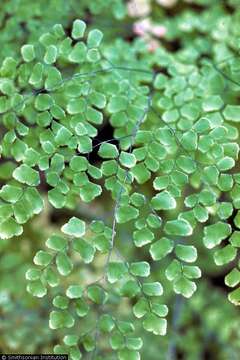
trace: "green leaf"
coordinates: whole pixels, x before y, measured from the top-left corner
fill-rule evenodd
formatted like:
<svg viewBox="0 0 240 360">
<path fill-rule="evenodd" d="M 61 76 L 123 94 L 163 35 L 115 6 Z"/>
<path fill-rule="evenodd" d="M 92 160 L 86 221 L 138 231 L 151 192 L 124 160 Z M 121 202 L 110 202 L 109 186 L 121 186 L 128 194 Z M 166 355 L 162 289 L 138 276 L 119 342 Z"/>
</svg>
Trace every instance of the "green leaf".
<svg viewBox="0 0 240 360">
<path fill-rule="evenodd" d="M 237 268 L 233 268 L 235 269 L 232 269 L 230 273 L 228 273 L 225 277 L 225 284 L 230 287 L 234 287 L 239 284 L 240 280 L 240 272 Z"/>
<path fill-rule="evenodd" d="M 194 215 L 197 220 L 197 221 L 202 222 L 203 222 L 207 221 L 209 216 L 208 214 L 208 210 L 206 208 L 199 205 L 197 205 L 193 210 Z"/>
<path fill-rule="evenodd" d="M 50 314 L 49 322 L 49 326 L 51 329 L 66 328 L 64 327 L 69 328 L 73 327 L 75 321 L 71 314 L 67 311 L 66 310 L 64 311 L 52 311 Z"/>
<path fill-rule="evenodd" d="M 63 296 L 59 296 L 59 295 L 55 297 L 54 296 L 53 303 L 54 306 L 63 310 L 67 309 L 69 305 L 69 299 Z"/>
<path fill-rule="evenodd" d="M 46 94 L 38 94 L 35 100 L 35 108 L 39 111 L 45 111 L 49 109 L 53 104 L 53 101 L 50 95 Z"/>
<path fill-rule="evenodd" d="M 62 251 L 66 248 L 67 244 L 67 240 L 64 238 L 58 235 L 53 235 L 49 237 L 46 242 L 46 246 L 51 249 L 57 251 Z"/>
<path fill-rule="evenodd" d="M 217 213 L 220 219 L 224 220 L 228 218 L 232 215 L 233 211 L 233 207 L 231 203 L 226 202 L 222 202 L 222 204 L 221 202 L 217 211 Z"/>
<path fill-rule="evenodd" d="M 72 217 L 66 224 L 61 227 L 61 231 L 66 234 L 73 237 L 82 237 L 85 233 L 85 222 L 76 217 Z"/>
<path fill-rule="evenodd" d="M 155 315 L 151 313 L 148 313 L 144 319 L 143 324 L 144 329 L 150 332 L 151 332 L 155 335 L 159 335 L 163 336 L 166 335 L 167 327 L 167 321 L 164 319 L 160 318 Z"/>
<path fill-rule="evenodd" d="M 49 265 L 52 260 L 52 255 L 45 251 L 40 250 L 40 251 L 37 252 L 33 260 L 36 265 L 42 266 L 46 267 L 45 266 Z"/>
<path fill-rule="evenodd" d="M 178 260 L 174 259 L 168 266 L 166 269 L 165 273 L 168 280 L 171 281 L 172 281 L 180 275 L 182 271 L 182 268 L 180 262 Z"/>
<path fill-rule="evenodd" d="M 90 96 L 90 100 L 93 105 L 100 109 L 103 109 L 106 105 L 107 100 L 105 95 L 99 92 L 95 91 L 93 91 Z M 88 115 L 93 115 L 93 110 L 92 108 L 88 108 L 88 111 L 90 111 L 90 114 Z"/>
<path fill-rule="evenodd" d="M 194 104 L 189 103 L 184 105 L 183 106 L 180 111 L 182 116 L 183 116 L 187 119 L 191 121 L 197 120 L 200 114 L 200 108 L 195 104 Z"/>
<path fill-rule="evenodd" d="M 150 283 L 144 283 L 143 286 L 143 292 L 148 296 L 161 296 L 163 293 L 163 289 L 162 285 L 158 282 L 154 282 Z"/>
<path fill-rule="evenodd" d="M 159 210 L 168 210 L 175 209 L 176 207 L 176 201 L 168 191 L 162 191 L 162 192 L 153 197 L 151 201 L 151 205 L 152 205 L 154 209 Z"/>
<path fill-rule="evenodd" d="M 54 34 L 56 38 L 61 39 L 63 36 L 64 38 L 65 33 L 62 25 L 60 24 L 55 24 L 52 28 Z"/>
<path fill-rule="evenodd" d="M 8 204 L 3 204 L 1 205 L 0 206 L 0 223 L 5 220 L 6 220 L 13 215 L 13 212 L 12 205 Z"/>
<path fill-rule="evenodd" d="M 29 269 L 28 269 L 25 275 L 26 279 L 27 280 L 31 281 L 38 280 L 40 278 L 41 274 L 41 270 L 35 268 L 31 268 Z"/>
<path fill-rule="evenodd" d="M 155 214 L 149 214 L 147 218 L 147 223 L 149 226 L 150 227 L 154 229 L 160 228 L 162 224 L 162 219 L 158 216 Z"/>
<path fill-rule="evenodd" d="M 111 315 L 107 314 L 104 314 L 100 316 L 99 321 L 99 326 L 100 330 L 104 332 L 109 333 L 114 329 L 115 325 L 115 323 Z"/>
<path fill-rule="evenodd" d="M 48 111 L 44 111 L 40 113 L 38 113 L 36 120 L 37 124 L 42 127 L 46 127 L 50 125 L 52 121 L 52 118 L 49 112 Z M 26 152 L 25 153 L 26 155 Z"/>
<path fill-rule="evenodd" d="M 131 168 L 135 166 L 136 164 L 136 158 L 134 154 L 122 151 L 119 158 L 120 163 L 124 166 L 128 168 Z"/>
<path fill-rule="evenodd" d="M 179 220 L 175 220 L 167 221 L 165 226 L 164 229 L 164 230 L 167 234 L 179 236 L 188 236 L 192 235 L 193 230 L 190 224 L 190 223 L 185 220 L 177 219 Z"/>
<path fill-rule="evenodd" d="M 44 62 L 49 65 L 55 63 L 57 59 L 58 51 L 57 47 L 53 45 L 49 45 L 51 46 L 48 46 L 46 52 L 44 56 Z"/>
<path fill-rule="evenodd" d="M 140 207 L 144 206 L 146 200 L 144 195 L 139 193 L 136 193 L 136 192 L 132 194 L 130 198 L 131 203 L 136 207 Z"/>
<path fill-rule="evenodd" d="M 62 78 L 61 73 L 57 68 L 52 66 L 47 69 L 47 75 L 45 83 L 45 88 L 47 91 L 51 91 L 55 90 L 60 87 L 63 83 L 63 79 Z M 56 115 L 56 108 L 53 103 L 50 109 L 52 115 L 58 119 L 59 117 L 59 115 L 62 116 L 63 111 L 61 111 L 61 115 L 59 113 L 59 109 L 58 107 L 58 112 Z"/>
<path fill-rule="evenodd" d="M 107 275 L 108 280 L 110 283 L 114 283 L 122 278 L 128 272 L 128 268 L 127 267 L 124 263 L 120 262 L 112 262 L 108 264 Z"/>
<path fill-rule="evenodd" d="M 19 236 L 23 233 L 23 229 L 21 225 L 17 224 L 17 222 L 11 217 L 0 223 L 0 239 L 8 239 L 14 236 Z"/>
<path fill-rule="evenodd" d="M 196 164 L 193 159 L 187 156 L 182 155 L 178 157 L 176 162 L 179 168 L 188 174 L 189 174 L 193 173 L 196 169 Z"/>
<path fill-rule="evenodd" d="M 87 39 L 87 43 L 88 47 L 92 48 L 97 47 L 99 46 L 102 40 L 103 36 L 102 32 L 100 30 L 96 29 L 89 31 L 89 33 Z"/>
<path fill-rule="evenodd" d="M 78 346 L 73 346 L 75 347 L 71 347 L 69 353 L 71 359 L 74 360 L 80 360 L 82 358 L 82 354 L 81 351 L 80 351 Z"/>
<path fill-rule="evenodd" d="M 62 126 L 60 126 L 56 133 L 55 138 L 54 137 L 56 144 L 57 144 L 61 146 L 67 145 L 69 141 L 72 135 L 72 134 L 66 127 Z"/>
<path fill-rule="evenodd" d="M 218 181 L 219 172 L 216 166 L 209 166 L 204 168 L 204 178 L 208 183 L 216 185 Z"/>
<path fill-rule="evenodd" d="M 87 315 L 90 307 L 86 303 L 86 302 L 81 299 L 78 299 L 76 302 L 76 312 L 79 317 L 83 317 Z"/>
<path fill-rule="evenodd" d="M 123 349 L 118 352 L 118 359 L 121 360 L 140 360 L 140 356 L 139 352 L 138 352 L 134 350 Z"/>
<path fill-rule="evenodd" d="M 48 192 L 48 197 L 49 201 L 53 207 L 58 208 L 63 208 L 66 202 L 66 197 L 59 191 L 56 188 L 49 191 Z"/>
<path fill-rule="evenodd" d="M 7 180 L 11 178 L 12 174 L 13 171 L 16 166 L 14 165 L 12 161 L 7 161 L 1 164 L 0 165 L 0 179 Z"/>
<path fill-rule="evenodd" d="M 174 242 L 171 240 L 165 237 L 162 237 L 162 238 L 150 246 L 150 253 L 152 257 L 155 261 L 163 259 L 166 256 L 170 253 L 171 253 L 174 247 Z"/>
<path fill-rule="evenodd" d="M 35 56 L 34 46 L 30 44 L 26 44 L 21 47 L 21 53 L 23 58 L 25 62 L 30 62 L 34 60 Z"/>
<path fill-rule="evenodd" d="M 147 170 L 146 166 L 142 163 L 139 163 L 131 169 L 131 172 L 134 177 L 139 184 L 142 184 L 149 180 L 151 176 L 151 173 Z"/>
<path fill-rule="evenodd" d="M 138 338 L 128 337 L 126 340 L 126 344 L 128 349 L 136 350 L 140 350 L 142 348 L 143 344 L 143 342 L 141 338 L 139 336 Z"/>
<path fill-rule="evenodd" d="M 224 247 L 214 252 L 214 260 L 215 262 L 218 266 L 226 264 L 234 260 L 237 254 L 237 249 L 232 246 L 232 245 L 229 244 Z"/>
<path fill-rule="evenodd" d="M 218 186 L 221 191 L 227 191 L 231 190 L 231 189 L 233 186 L 233 180 L 232 175 L 228 174 L 221 174 L 218 181 Z"/>
<path fill-rule="evenodd" d="M 133 312 L 136 318 L 142 318 L 150 309 L 149 303 L 148 302 L 145 298 L 141 297 L 138 301 L 133 307 Z"/>
<path fill-rule="evenodd" d="M 100 179 L 102 176 L 102 171 L 97 167 L 90 165 L 88 167 L 88 173 L 92 178 L 96 179 Z"/>
<path fill-rule="evenodd" d="M 219 110 L 223 107 L 224 103 L 220 96 L 216 95 L 214 95 L 209 97 L 203 101 L 203 105 L 202 106 L 204 111 L 207 112 L 215 111 Z"/>
<path fill-rule="evenodd" d="M 240 287 L 236 289 L 230 293 L 229 292 L 228 298 L 230 302 L 237 306 L 240 305 Z"/>
<path fill-rule="evenodd" d="M 121 287 L 120 292 L 121 296 L 126 297 L 127 297 L 131 298 L 136 296 L 140 291 L 139 285 L 138 285 L 137 281 L 133 280 L 129 280 Z"/>
<path fill-rule="evenodd" d="M 77 44 L 75 45 L 70 53 L 69 55 L 68 53 L 68 58 L 71 62 L 76 63 L 81 63 L 85 62 L 87 51 L 87 49 L 85 43 L 81 42 L 77 42 Z"/>
<path fill-rule="evenodd" d="M 92 201 L 97 197 L 101 195 L 102 191 L 102 190 L 101 186 L 90 182 L 88 182 L 80 188 L 80 196 L 83 201 L 88 203 Z"/>
<path fill-rule="evenodd" d="M 134 207 L 129 205 L 130 206 L 120 206 L 117 210 L 116 215 L 116 219 L 118 223 L 125 223 L 132 220 L 137 218 L 139 215 L 139 210 Z"/>
<path fill-rule="evenodd" d="M 65 345 L 69 346 L 73 346 L 78 344 L 79 338 L 77 335 L 66 335 L 65 337 L 64 335 L 63 341 L 65 344 Z"/>
<path fill-rule="evenodd" d="M 99 234 L 93 238 L 93 242 L 96 249 L 101 252 L 104 253 L 108 252 L 111 248 L 111 243 L 109 238 L 108 238 L 103 234 Z"/>
<path fill-rule="evenodd" d="M 197 149 L 198 141 L 197 135 L 194 131 L 190 130 L 190 131 L 184 133 L 181 139 L 181 143 L 185 150 L 186 149 L 188 151 L 193 151 Z"/>
<path fill-rule="evenodd" d="M 237 228 L 240 228 L 240 211 L 238 210 L 237 214 L 234 218 L 234 223 Z"/>
<path fill-rule="evenodd" d="M 25 160 L 24 160 L 26 164 L 30 166 L 34 166 L 38 163 L 39 153 L 32 148 L 28 148 L 25 152 L 24 154 L 25 156 Z"/>
<path fill-rule="evenodd" d="M 155 190 L 162 190 L 168 187 L 169 183 L 169 176 L 167 175 L 163 176 L 157 177 L 154 179 L 153 186 Z"/>
<path fill-rule="evenodd" d="M 47 293 L 47 289 L 44 286 L 40 280 L 36 281 L 33 281 L 27 284 L 27 291 L 33 296 L 40 298 L 44 297 Z"/>
<path fill-rule="evenodd" d="M 51 267 L 47 267 L 44 271 L 44 277 L 46 281 L 49 285 L 49 286 L 54 287 L 58 286 L 60 281 L 58 276 L 53 270 Z"/>
<path fill-rule="evenodd" d="M 105 226 L 104 222 L 100 220 L 93 220 L 90 225 L 91 232 L 92 230 L 95 233 L 100 233 L 104 232 Z"/>
<path fill-rule="evenodd" d="M 66 346 L 59 345 L 55 345 L 53 349 L 54 353 L 54 354 L 58 354 L 60 355 L 67 352 L 66 347 Z"/>
<path fill-rule="evenodd" d="M 212 191 L 205 189 L 204 189 L 200 192 L 199 197 L 199 202 L 205 206 L 209 206 L 213 205 L 216 201 L 216 195 Z"/>
<path fill-rule="evenodd" d="M 83 37 L 84 35 L 84 33 L 86 29 L 86 25 L 84 21 L 78 19 L 73 22 L 73 26 L 71 35 L 73 39 L 79 39 Z"/>
<path fill-rule="evenodd" d="M 177 109 L 170 109 L 172 110 L 168 110 L 163 113 L 162 118 L 165 123 L 171 123 L 175 122 L 179 119 L 179 115 L 180 115 Z"/>
<path fill-rule="evenodd" d="M 72 285 L 68 287 L 66 291 L 66 296 L 71 299 L 81 298 L 83 294 L 83 290 L 81 286 L 77 285 Z"/>
<path fill-rule="evenodd" d="M 53 73 L 53 68 L 51 73 L 48 72 L 48 81 L 44 83 L 47 88 L 47 84 L 49 88 L 52 89 L 54 88 L 54 84 L 55 86 L 59 85 L 60 87 L 61 80 L 62 82 L 60 73 L 58 74 L 54 69 L 54 72 Z M 65 111 L 59 106 L 55 104 L 50 108 L 50 112 L 53 118 L 55 118 L 59 120 L 61 120 L 65 118 Z M 58 79 L 56 78 L 59 77 Z M 54 73 L 55 72 L 55 75 Z"/>
<path fill-rule="evenodd" d="M 1 188 L 0 193 L 0 197 L 4 200 L 11 203 L 16 203 L 19 199 L 21 196 L 23 192 L 21 187 L 19 187 L 11 185 L 5 185 Z"/>
<path fill-rule="evenodd" d="M 135 141 L 136 144 L 147 144 L 151 143 L 154 139 L 152 131 L 148 130 L 138 130 L 136 134 Z M 143 150 L 143 148 L 140 148 L 140 150 Z"/>
<path fill-rule="evenodd" d="M 227 156 L 221 159 L 217 162 L 217 166 L 220 171 L 225 171 L 229 170 L 235 166 L 235 160 L 230 157 Z"/>
<path fill-rule="evenodd" d="M 190 279 L 196 279 L 201 277 L 201 269 L 200 271 L 199 267 L 195 266 L 183 265 L 182 270 L 184 276 Z"/>
<path fill-rule="evenodd" d="M 99 53 L 98 49 L 94 48 L 90 49 L 87 52 L 87 59 L 88 61 L 93 63 L 99 61 L 101 57 L 100 52 Z"/>
<path fill-rule="evenodd" d="M 128 118 L 125 112 L 124 111 L 120 111 L 112 114 L 109 121 L 112 126 L 118 128 L 118 127 L 120 128 L 124 126 L 128 122 Z"/>
<path fill-rule="evenodd" d="M 79 253 L 85 263 L 91 263 L 93 260 L 95 254 L 95 250 L 92 245 L 91 245 L 84 240 L 82 239 L 74 239 L 73 245 L 73 249 Z"/>
<path fill-rule="evenodd" d="M 77 114 L 85 113 L 87 104 L 84 98 L 78 98 L 74 99 L 70 99 L 69 103 L 67 105 L 67 112 L 72 115 Z"/>
<path fill-rule="evenodd" d="M 153 241 L 154 237 L 154 235 L 152 231 L 151 231 L 147 228 L 143 228 L 143 229 L 135 231 L 134 230 L 133 236 L 134 242 L 137 247 L 141 247 Z"/>
<path fill-rule="evenodd" d="M 86 158 L 85 157 L 77 156 L 73 156 L 70 161 L 69 165 L 72 170 L 76 172 L 79 172 L 87 170 L 88 166 L 88 162 Z"/>
<path fill-rule="evenodd" d="M 30 84 L 35 86 L 41 83 L 43 74 L 43 64 L 38 62 L 34 66 L 31 75 L 29 79 L 29 82 Z"/>
<path fill-rule="evenodd" d="M 168 308 L 167 306 L 157 302 L 152 302 L 151 305 L 152 312 L 156 315 L 160 317 L 165 317 L 168 313 Z"/>
<path fill-rule="evenodd" d="M 58 253 L 56 259 L 56 264 L 58 272 L 63 276 L 66 276 L 70 274 L 73 268 L 73 265 L 71 261 L 68 256 L 64 253 Z"/>
<path fill-rule="evenodd" d="M 175 252 L 177 256 L 180 260 L 182 260 L 186 262 L 192 262 L 196 261 L 197 257 L 197 251 L 195 247 L 194 246 L 177 244 L 175 250 Z"/>
<path fill-rule="evenodd" d="M 22 183 L 24 183 L 30 186 L 37 186 L 40 184 L 40 180 L 39 173 L 35 170 L 28 166 L 29 165 L 22 164 L 13 171 L 13 177 L 18 181 Z"/>
<path fill-rule="evenodd" d="M 234 247 L 240 247 L 240 232 L 238 231 L 234 231 L 231 236 L 229 240 Z"/>
<path fill-rule="evenodd" d="M 184 276 L 180 276 L 180 277 L 175 280 L 177 281 L 174 281 L 174 291 L 178 294 L 180 294 L 187 298 L 190 298 L 196 290 L 197 288 L 195 283 L 189 280 L 185 277 Z"/>
<path fill-rule="evenodd" d="M 109 143 L 104 143 L 102 144 L 101 144 L 98 152 L 99 156 L 101 156 L 103 158 L 110 159 L 118 157 L 118 151 L 117 146 Z"/>
<path fill-rule="evenodd" d="M 210 249 L 221 243 L 221 241 L 228 237 L 231 233 L 231 227 L 229 224 L 221 222 L 216 222 L 215 224 L 209 225 L 204 227 L 204 234 L 203 241 L 205 246 L 209 249 Z"/>
<path fill-rule="evenodd" d="M 87 292 L 88 298 L 92 301 L 97 304 L 104 304 L 107 300 L 107 294 L 100 286 L 96 285 L 92 285 L 87 288 Z"/>
<path fill-rule="evenodd" d="M 184 201 L 185 206 L 188 207 L 192 208 L 193 207 L 197 204 L 198 200 L 198 196 L 196 194 L 192 194 L 188 196 L 187 196 Z"/>
<path fill-rule="evenodd" d="M 23 224 L 26 223 L 33 214 L 31 210 L 31 204 L 29 204 L 28 200 L 27 202 L 25 196 L 23 196 L 18 202 L 14 204 L 13 208 L 14 216 L 16 220 L 19 224 Z"/>
<path fill-rule="evenodd" d="M 93 124 L 99 125 L 102 124 L 103 120 L 103 114 L 99 111 L 89 106 L 88 105 L 86 115 L 89 122 Z M 96 49 L 92 49 L 88 51 L 88 55 L 90 55 L 91 53 L 92 56 L 90 60 L 91 62 L 96 61 L 96 53 L 94 58 L 93 56 L 94 50 L 95 52 L 96 50 L 98 55 L 98 51 Z M 98 103 L 99 106 L 100 104 L 100 108 L 102 108 L 101 104 Z"/>
<path fill-rule="evenodd" d="M 206 118 L 200 118 L 194 125 L 194 130 L 198 133 L 203 133 L 208 130 L 210 129 L 211 125 L 208 119 Z"/>
<path fill-rule="evenodd" d="M 240 106 L 236 105 L 227 105 L 224 110 L 223 112 L 223 116 L 224 116 L 226 120 L 234 122 L 239 122 L 240 120 L 239 114 Z"/>
<path fill-rule="evenodd" d="M 117 332 L 118 333 L 113 333 L 110 339 L 110 344 L 112 349 L 115 350 L 119 349 L 123 349 L 125 344 L 125 340 L 123 335 L 121 333 Z"/>
<path fill-rule="evenodd" d="M 130 267 L 130 271 L 133 275 L 141 277 L 148 277 L 150 274 L 150 266 L 147 262 L 143 261 L 141 262 L 137 262 L 131 263 Z"/>
<path fill-rule="evenodd" d="M 157 89 L 163 89 L 165 86 L 167 82 L 167 78 L 168 79 L 166 75 L 162 74 L 157 74 L 157 75 L 154 82 L 154 87 Z"/>
</svg>

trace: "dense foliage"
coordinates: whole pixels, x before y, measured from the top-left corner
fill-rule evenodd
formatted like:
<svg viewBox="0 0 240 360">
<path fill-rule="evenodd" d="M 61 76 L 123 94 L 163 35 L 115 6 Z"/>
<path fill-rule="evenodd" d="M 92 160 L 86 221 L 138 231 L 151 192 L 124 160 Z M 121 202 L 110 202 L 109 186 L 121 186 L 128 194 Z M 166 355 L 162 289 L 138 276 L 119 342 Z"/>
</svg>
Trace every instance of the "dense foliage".
<svg viewBox="0 0 240 360">
<path fill-rule="evenodd" d="M 149 359 L 238 359 L 240 334 L 239 308 L 240 302 L 240 266 L 238 249 L 240 245 L 240 184 L 239 155 L 240 89 L 239 28 L 240 8 L 238 1 L 197 1 L 138 0 L 125 2 L 118 0 L 80 1 L 42 0 L 32 4 L 26 0 L 10 0 L 0 5 L 2 26 L 0 40 L 2 46 L 0 74 L 1 152 L 0 175 L 0 251 L 1 352 L 43 352 L 68 353 L 71 359 L 118 359 L 122 360 Z"/>
</svg>

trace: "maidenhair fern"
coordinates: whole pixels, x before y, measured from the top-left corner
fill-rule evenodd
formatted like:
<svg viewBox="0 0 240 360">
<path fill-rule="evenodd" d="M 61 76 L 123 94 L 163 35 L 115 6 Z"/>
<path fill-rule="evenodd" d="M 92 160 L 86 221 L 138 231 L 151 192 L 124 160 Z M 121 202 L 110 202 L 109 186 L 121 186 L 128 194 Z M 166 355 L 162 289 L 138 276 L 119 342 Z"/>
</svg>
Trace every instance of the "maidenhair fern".
<svg viewBox="0 0 240 360">
<path fill-rule="evenodd" d="M 240 240 L 240 175 L 235 168 L 239 150 L 237 129 L 234 125 L 240 121 L 238 105 L 229 103 L 226 89 L 238 96 L 239 85 L 234 79 L 234 58 L 224 68 L 205 59 L 196 64 L 192 61 L 187 62 L 160 48 L 153 54 L 147 53 L 141 41 L 129 46 L 120 41 L 111 46 L 102 47 L 103 33 L 96 29 L 88 30 L 83 20 L 74 20 L 70 36 L 66 35 L 63 27 L 57 23 L 49 32 L 42 34 L 37 44 L 26 44 L 21 47 L 21 62 L 7 56 L 0 69 L 0 112 L 5 132 L 1 142 L 1 154 L 5 161 L 0 170 L 7 181 L 0 191 L 0 232 L 2 240 L 22 235 L 26 223 L 48 206 L 58 209 L 65 208 L 74 213 L 56 232 L 50 234 L 33 259 L 34 265 L 26 271 L 27 291 L 35 297 L 42 298 L 49 292 L 52 302 L 49 323 L 51 331 L 61 331 L 62 342 L 54 347 L 55 353 L 69 353 L 72 360 L 90 355 L 91 359 L 139 359 L 144 338 L 139 337 L 138 328 L 142 327 L 153 335 L 167 334 L 168 300 L 163 294 L 171 292 L 190 298 L 196 291 L 201 273 L 196 235 L 209 251 L 214 248 L 214 261 L 219 266 L 231 263 L 225 282 L 230 287 L 229 300 L 236 305 L 240 305 L 240 274 L 236 260 Z M 108 199 L 105 219 L 97 213 L 91 220 L 79 214 L 79 201 L 93 208 Z M 114 135 L 102 141 L 98 135 L 107 123 Z M 133 312 L 119 317 L 118 310 L 127 301 Z"/>
</svg>

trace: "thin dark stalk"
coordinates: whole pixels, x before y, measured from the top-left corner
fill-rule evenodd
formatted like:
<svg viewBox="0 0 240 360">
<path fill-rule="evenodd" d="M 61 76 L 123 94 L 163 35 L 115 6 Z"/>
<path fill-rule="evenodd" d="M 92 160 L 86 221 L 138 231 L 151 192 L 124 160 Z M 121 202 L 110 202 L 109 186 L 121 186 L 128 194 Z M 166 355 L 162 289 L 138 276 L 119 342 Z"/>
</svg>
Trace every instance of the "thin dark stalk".
<svg viewBox="0 0 240 360">
<path fill-rule="evenodd" d="M 176 338 L 178 334 L 179 319 L 181 314 L 184 302 L 184 300 L 182 296 L 180 295 L 176 295 L 175 304 L 174 304 L 172 320 L 172 336 L 169 343 L 166 360 L 176 360 L 177 358 L 177 349 Z"/>
</svg>

